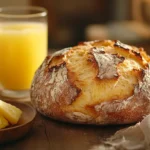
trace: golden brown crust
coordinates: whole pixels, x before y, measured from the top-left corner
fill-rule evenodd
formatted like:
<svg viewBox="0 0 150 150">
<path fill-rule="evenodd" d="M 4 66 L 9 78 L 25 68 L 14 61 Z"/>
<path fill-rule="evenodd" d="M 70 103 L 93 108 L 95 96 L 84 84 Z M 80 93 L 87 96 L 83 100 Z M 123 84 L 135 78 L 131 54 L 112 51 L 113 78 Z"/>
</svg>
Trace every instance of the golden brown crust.
<svg viewBox="0 0 150 150">
<path fill-rule="evenodd" d="M 87 124 L 122 124 L 133 123 L 141 120 L 143 116 L 150 113 L 150 64 L 149 66 L 150 58 L 143 49 L 124 44 L 119 41 L 103 40 L 105 41 L 98 41 L 84 42 L 75 47 L 64 49 L 55 53 L 50 57 L 49 55 L 37 71 L 34 78 L 31 89 L 31 100 L 38 111 L 47 116 L 56 119 L 68 122 Z"/>
</svg>

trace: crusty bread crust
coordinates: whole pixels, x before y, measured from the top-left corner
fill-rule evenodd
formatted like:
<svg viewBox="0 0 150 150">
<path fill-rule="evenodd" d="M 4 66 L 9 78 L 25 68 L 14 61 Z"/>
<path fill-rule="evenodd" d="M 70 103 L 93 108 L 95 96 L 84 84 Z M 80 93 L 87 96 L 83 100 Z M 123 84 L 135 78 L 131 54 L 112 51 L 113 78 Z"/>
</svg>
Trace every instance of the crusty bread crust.
<svg viewBox="0 0 150 150">
<path fill-rule="evenodd" d="M 69 48 L 56 52 L 51 56 L 47 56 L 43 63 L 36 72 L 33 81 L 31 89 L 31 99 L 34 105 L 39 112 L 49 117 L 67 122 L 87 124 L 126 124 L 140 121 L 144 116 L 150 113 L 150 64 L 149 66 L 150 59 L 143 49 L 121 43 L 120 41 L 104 40 L 106 41 L 94 41 L 81 43 L 77 46 Z"/>
</svg>

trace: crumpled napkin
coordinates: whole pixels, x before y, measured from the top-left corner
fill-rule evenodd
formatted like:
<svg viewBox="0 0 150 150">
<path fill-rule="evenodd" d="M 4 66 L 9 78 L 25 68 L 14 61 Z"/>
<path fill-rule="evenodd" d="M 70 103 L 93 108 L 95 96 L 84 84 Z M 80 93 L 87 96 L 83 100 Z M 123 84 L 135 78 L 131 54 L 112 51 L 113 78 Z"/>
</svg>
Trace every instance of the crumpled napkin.
<svg viewBox="0 0 150 150">
<path fill-rule="evenodd" d="M 105 141 L 102 142 L 102 144 L 92 147 L 91 150 L 150 150 L 150 115 L 147 115 L 142 121 L 133 126 L 129 127 L 128 128 L 117 131 L 113 136 L 109 138 Z"/>
</svg>

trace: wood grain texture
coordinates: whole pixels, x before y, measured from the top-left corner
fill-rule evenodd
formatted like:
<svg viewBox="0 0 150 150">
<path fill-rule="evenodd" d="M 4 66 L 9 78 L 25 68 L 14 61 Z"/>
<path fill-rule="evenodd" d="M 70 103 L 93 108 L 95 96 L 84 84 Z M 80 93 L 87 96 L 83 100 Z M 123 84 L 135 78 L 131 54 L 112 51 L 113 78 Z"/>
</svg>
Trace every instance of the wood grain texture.
<svg viewBox="0 0 150 150">
<path fill-rule="evenodd" d="M 33 150 L 31 149 L 38 150 L 87 150 L 91 148 L 93 146 L 101 143 L 101 140 L 108 137 L 114 133 L 118 130 L 118 129 L 126 127 L 124 126 L 93 126 L 87 125 L 89 126 L 83 125 L 77 125 L 60 122 L 49 119 L 39 114 L 38 113 L 34 123 L 34 124 L 29 134 L 27 135 L 23 138 L 17 141 L 3 145 L 0 145 L 0 150 L 20 150 Z"/>
</svg>

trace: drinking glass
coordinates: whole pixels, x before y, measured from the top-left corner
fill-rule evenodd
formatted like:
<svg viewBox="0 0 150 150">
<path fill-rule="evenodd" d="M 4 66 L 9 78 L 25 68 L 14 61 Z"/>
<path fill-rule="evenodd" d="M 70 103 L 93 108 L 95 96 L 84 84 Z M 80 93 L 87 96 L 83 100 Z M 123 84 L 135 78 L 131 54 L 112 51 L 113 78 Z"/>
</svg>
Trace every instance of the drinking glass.
<svg viewBox="0 0 150 150">
<path fill-rule="evenodd" d="M 0 91 L 0 95 L 8 97 L 19 98 L 25 97 L 29 96 L 29 92 L 32 80 L 35 72 L 45 58 L 47 54 L 47 39 L 48 35 L 47 26 L 47 12 L 45 8 L 39 7 L 28 6 L 26 7 L 10 7 L 0 8 L 0 87 L 1 87 Z"/>
</svg>

